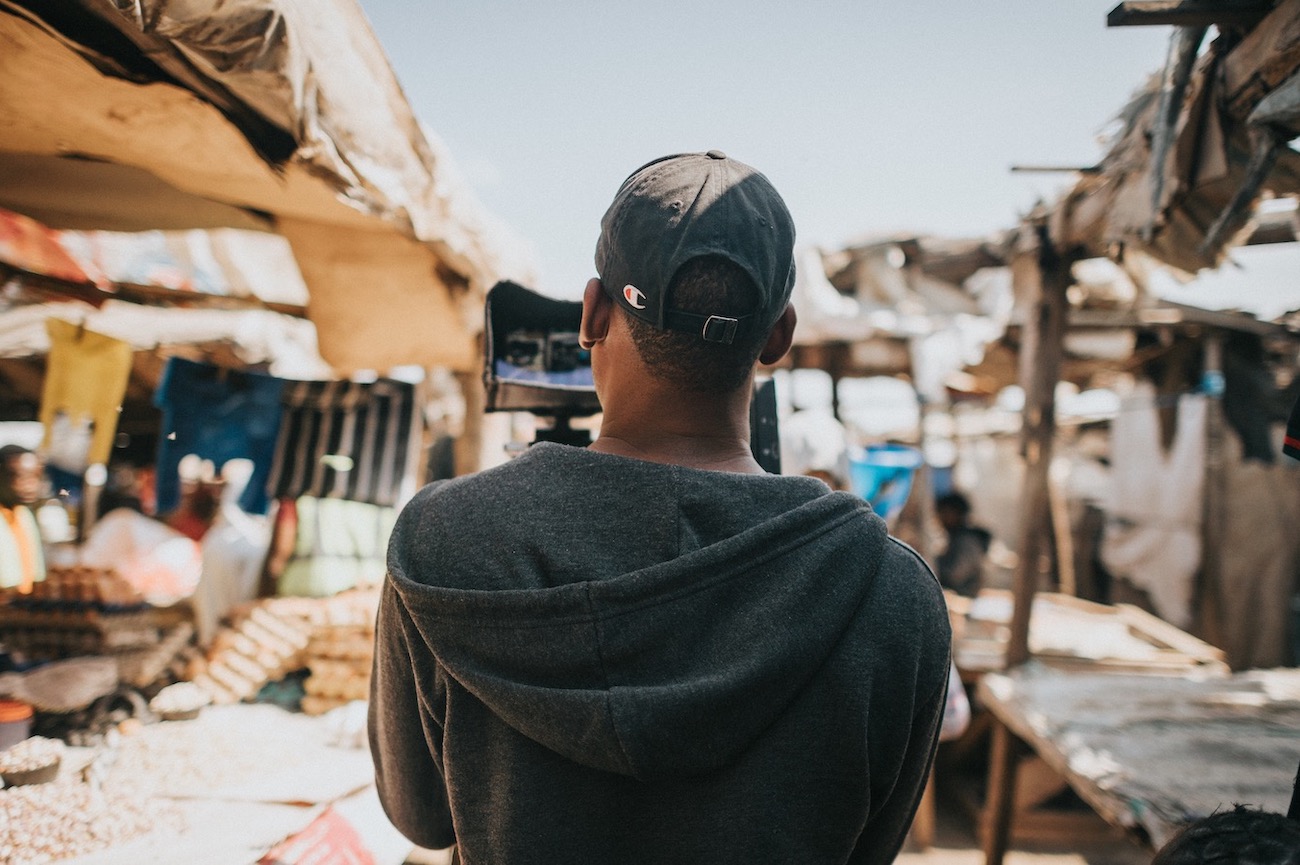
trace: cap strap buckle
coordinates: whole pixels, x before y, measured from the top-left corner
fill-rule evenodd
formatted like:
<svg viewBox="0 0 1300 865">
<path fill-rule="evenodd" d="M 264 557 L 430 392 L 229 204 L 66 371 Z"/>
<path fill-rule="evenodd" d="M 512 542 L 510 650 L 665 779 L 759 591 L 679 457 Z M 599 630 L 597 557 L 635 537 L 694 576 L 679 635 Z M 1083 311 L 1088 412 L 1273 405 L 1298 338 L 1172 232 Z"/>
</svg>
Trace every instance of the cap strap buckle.
<svg viewBox="0 0 1300 865">
<path fill-rule="evenodd" d="M 735 337 L 739 321 L 737 318 L 714 315 L 710 315 L 704 324 L 701 335 L 704 340 L 724 344 L 731 344 Z"/>
</svg>

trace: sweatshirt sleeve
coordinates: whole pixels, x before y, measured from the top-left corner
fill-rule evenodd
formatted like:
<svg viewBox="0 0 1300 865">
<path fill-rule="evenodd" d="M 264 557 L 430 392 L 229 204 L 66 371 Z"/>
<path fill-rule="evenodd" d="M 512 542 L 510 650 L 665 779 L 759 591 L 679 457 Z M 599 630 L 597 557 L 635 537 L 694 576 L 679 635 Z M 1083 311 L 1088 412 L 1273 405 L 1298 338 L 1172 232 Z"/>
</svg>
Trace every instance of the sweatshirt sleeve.
<svg viewBox="0 0 1300 865">
<path fill-rule="evenodd" d="M 416 665 L 410 654 L 407 628 L 414 626 L 390 578 L 384 580 L 378 616 L 368 720 L 368 731 L 379 799 L 390 821 L 403 835 L 416 844 L 429 849 L 444 849 L 456 843 L 440 750 L 442 734 L 440 725 L 424 704 L 416 679 Z"/>
<path fill-rule="evenodd" d="M 908 546 L 891 538 L 894 543 L 894 566 L 901 570 L 910 566 L 915 577 L 907 582 L 913 589 L 911 614 L 901 617 L 913 625 L 905 641 L 915 654 L 902 650 L 897 651 L 900 665 L 915 664 L 915 687 L 909 713 L 900 717 L 909 721 L 904 740 L 897 744 L 903 754 L 894 771 L 894 782 L 885 799 L 869 820 L 851 861 L 856 865 L 882 865 L 893 862 L 904 844 L 927 783 L 938 745 L 951 668 L 951 632 L 945 598 L 935 576 L 923 559 Z"/>
<path fill-rule="evenodd" d="M 905 842 L 930 774 L 939 739 L 940 724 L 946 699 L 946 680 L 935 695 L 922 704 L 913 721 L 914 734 L 909 738 L 897 783 L 890 797 L 868 826 L 864 837 L 879 839 L 895 839 L 892 845 L 859 850 L 852 862 L 867 865 L 890 863 L 894 861 Z"/>
</svg>

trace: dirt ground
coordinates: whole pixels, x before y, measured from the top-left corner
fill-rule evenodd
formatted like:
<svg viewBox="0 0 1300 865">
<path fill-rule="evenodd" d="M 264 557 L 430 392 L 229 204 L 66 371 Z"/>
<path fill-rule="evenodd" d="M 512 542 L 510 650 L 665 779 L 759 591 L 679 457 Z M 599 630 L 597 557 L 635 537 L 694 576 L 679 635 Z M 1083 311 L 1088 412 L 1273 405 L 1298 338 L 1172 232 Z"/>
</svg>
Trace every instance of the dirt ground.
<svg viewBox="0 0 1300 865">
<path fill-rule="evenodd" d="M 1016 842 L 1004 860 L 1004 865 L 1148 865 L 1151 856 L 1116 831 L 1109 828 L 1098 818 L 1095 836 L 1067 843 Z M 954 805 L 940 798 L 937 810 L 937 823 L 934 843 L 927 851 L 920 851 L 910 840 L 895 865 L 983 865 L 984 858 L 969 822 Z M 450 858 L 448 851 L 420 851 L 413 852 L 405 865 L 448 865 Z"/>
<path fill-rule="evenodd" d="M 1148 865 L 1152 855 L 1097 818 L 1095 831 L 1085 837 L 1056 842 L 1016 840 L 1004 860 L 1004 865 Z M 897 865 L 983 865 L 984 859 L 970 821 L 956 807 L 941 796 L 938 802 L 935 839 L 932 847 L 921 852 L 911 840 L 896 861 Z"/>
</svg>

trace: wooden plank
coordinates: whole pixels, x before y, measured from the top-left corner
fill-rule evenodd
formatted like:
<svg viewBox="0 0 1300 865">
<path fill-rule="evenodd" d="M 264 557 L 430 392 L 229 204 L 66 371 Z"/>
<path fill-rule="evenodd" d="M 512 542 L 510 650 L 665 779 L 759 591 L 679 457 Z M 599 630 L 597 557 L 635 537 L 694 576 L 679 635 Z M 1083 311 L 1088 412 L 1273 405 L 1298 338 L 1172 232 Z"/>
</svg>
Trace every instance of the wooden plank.
<svg viewBox="0 0 1300 865">
<path fill-rule="evenodd" d="M 1123 619 L 1133 628 L 1143 635 L 1157 640 L 1173 650 L 1206 664 L 1218 666 L 1225 663 L 1225 652 L 1221 649 L 1193 636 L 1148 612 L 1136 606 L 1120 603 L 1116 608 Z"/>
<path fill-rule="evenodd" d="M 1103 835 L 1109 835 L 1118 839 L 1124 837 L 1121 831 L 1111 826 L 1090 809 L 1063 811 L 1037 809 L 1014 812 L 1008 840 L 1009 844 L 1051 844 L 1063 846 L 1079 844 L 1094 841 Z M 964 817 L 979 828 L 986 812 L 981 790 L 973 778 L 961 779 L 945 785 L 945 792 L 952 798 Z M 976 843 L 983 843 L 983 836 L 979 835 Z"/>
<path fill-rule="evenodd" d="M 1107 14 L 1107 27 L 1136 26 L 1186 26 L 1191 27 L 1226 26 L 1246 28 L 1253 27 L 1266 16 L 1273 4 L 1265 0 L 1250 2 L 1230 2 L 1207 0 L 1124 0 Z"/>
<path fill-rule="evenodd" d="M 1035 593 L 1034 636 L 1034 659 L 1056 669 L 1107 671 L 1178 673 L 1198 670 L 1209 675 L 1228 673 L 1223 651 L 1140 609 L 1126 605 L 1105 605 L 1055 592 Z M 946 593 L 953 630 L 954 655 L 960 672 L 969 681 L 977 681 L 979 674 L 1004 668 L 1012 595 L 1007 589 L 983 589 L 975 600 Z M 1131 640 L 1107 643 L 1111 653 L 1105 654 L 1088 634 L 1121 624 Z"/>
<path fill-rule="evenodd" d="M 1031 754 L 1018 762 L 1014 805 L 1017 824 L 1021 815 L 1042 805 L 1065 790 L 1069 786 L 1063 775 L 1050 766 L 1038 754 Z"/>
<path fill-rule="evenodd" d="M 90 282 L 83 283 L 33 272 L 0 261 L 0 283 L 14 278 L 22 286 L 36 293 L 51 295 L 59 299 L 82 300 L 98 308 L 109 300 L 125 301 L 147 306 L 237 310 L 266 310 L 301 318 L 306 318 L 306 307 L 302 305 L 265 301 L 253 296 L 220 295 L 203 292 L 124 282 L 112 283 L 108 291 Z"/>
<path fill-rule="evenodd" d="M 1265 95 L 1292 75 L 1300 65 L 1300 0 L 1284 0 L 1228 54 L 1221 63 L 1224 100 L 1232 117 L 1243 119 Z"/>
</svg>

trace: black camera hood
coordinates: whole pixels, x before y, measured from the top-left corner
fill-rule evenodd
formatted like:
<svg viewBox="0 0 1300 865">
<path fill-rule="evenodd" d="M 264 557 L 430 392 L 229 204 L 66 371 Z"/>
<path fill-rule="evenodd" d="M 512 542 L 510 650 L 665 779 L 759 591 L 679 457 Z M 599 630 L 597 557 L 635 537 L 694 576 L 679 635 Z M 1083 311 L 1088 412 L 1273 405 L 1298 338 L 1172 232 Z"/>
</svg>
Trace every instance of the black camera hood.
<svg viewBox="0 0 1300 865">
<path fill-rule="evenodd" d="M 497 360 L 505 360 L 508 335 L 521 330 L 547 333 L 577 333 L 581 322 L 582 302 L 553 299 L 509 281 L 500 281 L 488 293 L 485 306 L 484 381 L 487 394 L 485 411 L 522 411 L 551 417 L 581 417 L 598 413 L 601 409 L 594 387 L 525 380 L 499 374 Z"/>
</svg>

